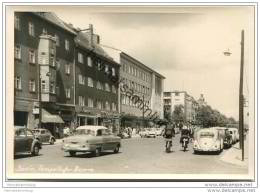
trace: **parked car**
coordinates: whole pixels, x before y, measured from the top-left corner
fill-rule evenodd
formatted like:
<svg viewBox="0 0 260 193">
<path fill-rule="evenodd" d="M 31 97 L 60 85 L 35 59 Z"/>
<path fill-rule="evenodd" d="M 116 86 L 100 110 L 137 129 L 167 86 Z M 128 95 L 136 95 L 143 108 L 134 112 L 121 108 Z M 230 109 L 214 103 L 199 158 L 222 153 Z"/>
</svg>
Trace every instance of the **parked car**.
<svg viewBox="0 0 260 193">
<path fill-rule="evenodd" d="M 121 138 L 122 139 L 130 138 L 130 135 L 125 132 L 122 132 L 117 135 L 117 136 Z"/>
<path fill-rule="evenodd" d="M 30 153 L 30 154 L 35 156 L 39 154 L 39 150 L 42 148 L 41 143 L 34 135 L 31 131 L 26 128 L 21 127 L 17 127 L 15 128 L 14 137 L 14 155 L 21 153 Z"/>
<path fill-rule="evenodd" d="M 201 129 L 197 130 L 194 136 L 194 140 L 193 147 L 194 153 L 201 152 L 216 152 L 220 153 L 223 149 L 224 145 L 224 136 L 222 131 L 216 128 L 203 128 L 205 129 Z"/>
<path fill-rule="evenodd" d="M 156 137 L 156 133 L 155 129 L 149 129 L 147 133 L 146 137 L 151 138 L 155 138 Z"/>
<path fill-rule="evenodd" d="M 45 129 L 37 128 L 39 129 L 33 129 L 32 131 L 38 140 L 42 143 L 50 143 L 52 145 L 54 144 L 56 140 L 54 136 L 53 136 L 49 130 Z"/>
<path fill-rule="evenodd" d="M 141 130 L 139 133 L 139 134 L 141 137 L 142 138 L 147 137 L 148 131 L 144 129 L 145 130 Z"/>
<path fill-rule="evenodd" d="M 232 143 L 235 144 L 238 140 L 239 142 L 239 132 L 237 128 L 228 128 L 228 130 L 229 130 L 232 137 Z"/>
<path fill-rule="evenodd" d="M 161 136 L 163 133 L 163 129 L 157 128 L 155 129 L 156 135 L 157 136 Z"/>
<path fill-rule="evenodd" d="M 70 136 L 64 139 L 63 142 L 62 148 L 65 152 L 69 152 L 70 156 L 75 156 L 77 152 L 90 152 L 96 156 L 100 155 L 102 151 L 111 150 L 115 153 L 118 153 L 121 146 L 121 138 L 117 136 L 114 136 L 109 129 L 103 126 L 96 126 L 84 125 L 86 126 L 81 126 L 77 128 L 76 129 L 75 134 L 74 136 Z"/>
</svg>

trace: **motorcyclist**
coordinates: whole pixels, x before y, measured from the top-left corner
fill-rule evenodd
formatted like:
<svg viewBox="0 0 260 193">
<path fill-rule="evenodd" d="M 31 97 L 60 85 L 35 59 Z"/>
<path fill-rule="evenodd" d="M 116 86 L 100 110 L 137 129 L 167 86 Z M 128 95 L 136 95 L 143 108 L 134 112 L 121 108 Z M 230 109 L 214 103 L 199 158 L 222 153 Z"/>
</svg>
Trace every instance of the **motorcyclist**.
<svg viewBox="0 0 260 193">
<path fill-rule="evenodd" d="M 181 131 L 180 143 L 183 143 L 183 139 L 186 138 L 188 139 L 188 143 L 189 141 L 189 140 L 191 134 L 190 130 L 186 127 L 183 127 L 183 129 Z"/>
<path fill-rule="evenodd" d="M 166 139 L 171 139 L 170 144 L 172 147 L 172 138 L 175 137 L 175 131 L 173 126 L 172 126 L 168 123 L 165 128 L 164 131 L 163 137 Z M 166 145 L 167 147 L 167 142 Z"/>
</svg>

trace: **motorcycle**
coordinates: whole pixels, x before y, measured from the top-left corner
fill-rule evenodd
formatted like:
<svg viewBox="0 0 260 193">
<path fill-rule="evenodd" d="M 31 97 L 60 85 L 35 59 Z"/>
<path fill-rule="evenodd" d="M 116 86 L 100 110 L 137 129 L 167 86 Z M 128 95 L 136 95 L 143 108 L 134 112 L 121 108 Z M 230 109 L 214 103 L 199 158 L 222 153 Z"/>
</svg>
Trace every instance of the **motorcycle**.
<svg viewBox="0 0 260 193">
<path fill-rule="evenodd" d="M 189 138 L 188 137 L 184 137 L 182 140 L 182 145 L 184 152 L 185 152 L 188 147 Z"/>
<path fill-rule="evenodd" d="M 165 139 L 166 143 L 166 147 L 165 145 L 166 149 L 166 151 L 165 149 L 166 153 L 170 153 L 171 151 L 172 143 L 172 139 L 171 138 L 167 138 Z"/>
</svg>

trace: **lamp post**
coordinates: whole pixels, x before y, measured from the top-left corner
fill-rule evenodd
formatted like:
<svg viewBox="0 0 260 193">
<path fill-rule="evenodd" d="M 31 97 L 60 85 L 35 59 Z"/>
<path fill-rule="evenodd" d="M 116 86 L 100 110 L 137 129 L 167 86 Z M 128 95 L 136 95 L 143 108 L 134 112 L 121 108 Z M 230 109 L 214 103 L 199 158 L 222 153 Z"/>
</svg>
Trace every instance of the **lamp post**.
<svg viewBox="0 0 260 193">
<path fill-rule="evenodd" d="M 244 105 L 243 88 L 243 81 L 244 63 L 244 30 L 242 30 L 241 33 L 241 50 L 240 67 L 240 74 L 239 91 L 239 130 L 240 144 L 240 148 L 242 151 L 242 161 L 244 161 L 244 108 L 243 110 Z M 228 49 L 228 51 L 225 51 L 224 54 L 225 56 L 229 56 L 231 55 L 231 51 L 230 53 Z"/>
</svg>

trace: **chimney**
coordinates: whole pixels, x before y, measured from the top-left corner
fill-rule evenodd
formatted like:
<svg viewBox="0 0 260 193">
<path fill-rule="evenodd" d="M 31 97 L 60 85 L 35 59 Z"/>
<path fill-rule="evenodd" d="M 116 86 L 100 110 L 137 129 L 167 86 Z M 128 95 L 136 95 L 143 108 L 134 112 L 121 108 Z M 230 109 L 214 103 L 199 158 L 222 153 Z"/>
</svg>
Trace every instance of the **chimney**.
<svg viewBox="0 0 260 193">
<path fill-rule="evenodd" d="M 91 24 L 89 24 L 90 38 L 90 45 L 92 49 L 94 47 L 93 36 L 93 25 Z"/>
</svg>

